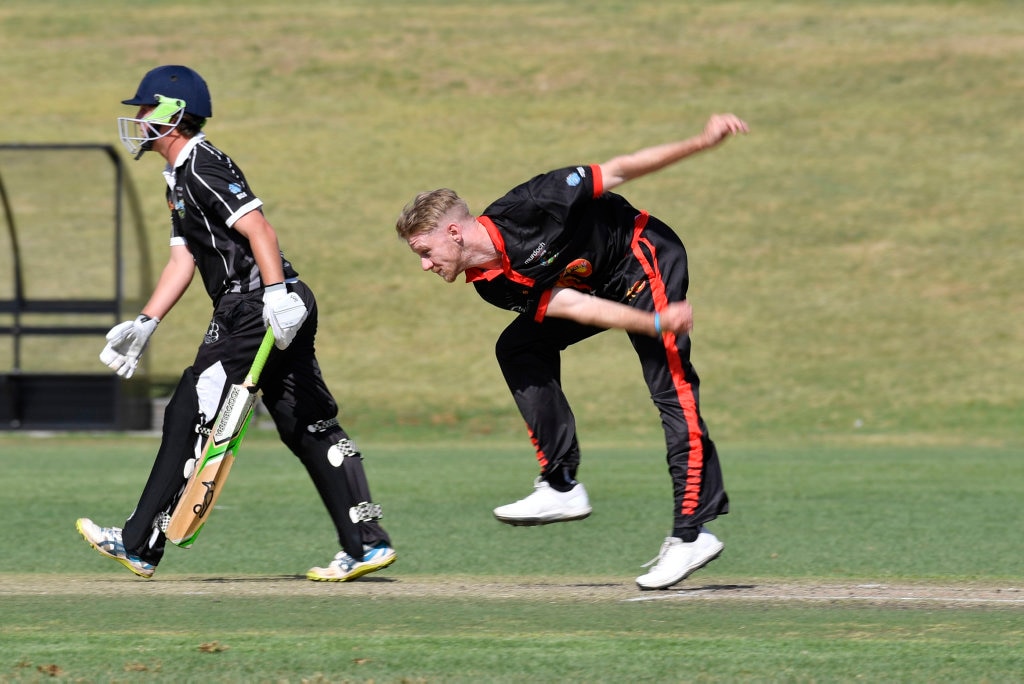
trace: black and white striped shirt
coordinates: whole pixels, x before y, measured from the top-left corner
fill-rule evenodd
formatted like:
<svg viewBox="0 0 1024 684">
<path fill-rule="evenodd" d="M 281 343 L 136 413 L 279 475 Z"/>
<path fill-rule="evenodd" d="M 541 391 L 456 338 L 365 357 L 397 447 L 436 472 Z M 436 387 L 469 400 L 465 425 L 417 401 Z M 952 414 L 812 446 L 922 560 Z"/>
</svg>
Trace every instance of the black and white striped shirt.
<svg viewBox="0 0 1024 684">
<path fill-rule="evenodd" d="M 263 285 L 249 241 L 231 227 L 238 219 L 251 211 L 260 210 L 263 203 L 250 188 L 243 173 L 228 156 L 208 142 L 202 133 L 189 140 L 172 166 L 168 165 L 163 174 L 168 184 L 167 199 L 171 214 L 171 245 L 185 245 L 189 248 L 210 297 L 215 302 L 225 293 L 243 293 L 259 290 Z M 296 278 L 297 273 L 281 253 L 286 279 Z"/>
</svg>

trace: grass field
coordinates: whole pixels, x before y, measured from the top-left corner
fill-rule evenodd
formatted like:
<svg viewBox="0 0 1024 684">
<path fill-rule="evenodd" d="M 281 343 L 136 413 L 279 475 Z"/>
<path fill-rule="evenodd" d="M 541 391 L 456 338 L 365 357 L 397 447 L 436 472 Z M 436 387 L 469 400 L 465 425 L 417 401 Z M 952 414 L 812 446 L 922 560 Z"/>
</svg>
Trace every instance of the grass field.
<svg viewBox="0 0 1024 684">
<path fill-rule="evenodd" d="M 363 443 L 371 481 L 400 556 L 392 568 L 352 584 L 309 583 L 301 573 L 334 553 L 332 531 L 298 463 L 261 430 L 256 432 L 241 457 L 215 515 L 192 550 L 170 549 L 154 580 L 141 580 L 90 550 L 73 529 L 73 519 L 84 514 L 110 525 L 125 517 L 146 473 L 154 437 L 2 437 L 6 484 L 0 499 L 7 551 L 0 558 L 0 586 L 5 616 L 0 632 L 0 680 L 38 680 L 55 671 L 66 681 L 472 681 L 1011 681 L 1024 669 L 1024 588 L 1020 583 L 1019 539 L 1024 466 L 1014 449 L 849 448 L 725 445 L 734 511 L 713 526 L 727 544 L 723 557 L 672 591 L 640 593 L 631 583 L 665 534 L 665 483 L 657 444 L 591 448 L 583 471 L 596 509 L 587 521 L 541 528 L 506 528 L 490 518 L 490 507 L 522 494 L 530 478 L 529 455 L 509 444 L 397 445 Z"/>
<path fill-rule="evenodd" d="M 5 553 L 0 554 L 0 681 L 356 681 L 360 682 L 707 681 L 1019 681 L 1024 675 L 1024 614 L 1020 534 L 1024 485 L 1024 300 L 1019 221 L 1024 153 L 1024 7 L 1012 2 L 881 1 L 587 2 L 366 1 L 121 3 L 7 0 L 0 7 L 0 142 L 117 142 L 115 121 L 144 71 L 159 63 L 189 63 L 207 77 L 215 101 L 209 136 L 244 168 L 293 262 L 317 291 L 321 306 L 320 358 L 348 427 L 367 454 L 367 468 L 401 557 L 393 568 L 348 586 L 308 583 L 301 574 L 335 553 L 330 526 L 299 466 L 262 430 L 252 435 L 212 522 L 192 551 L 171 550 L 154 581 L 144 582 L 90 551 L 73 530 L 76 516 L 117 524 L 131 510 L 157 445 L 153 435 L 0 435 Z M 563 377 L 581 427 L 585 480 L 597 509 L 588 521 L 531 530 L 495 524 L 489 509 L 524 495 L 533 476 L 530 448 L 492 356 L 493 343 L 509 316 L 480 302 L 471 289 L 426 276 L 393 233 L 393 218 L 416 191 L 445 185 L 459 190 L 476 210 L 532 174 L 690 135 L 715 111 L 733 111 L 751 123 L 751 135 L 623 188 L 623 194 L 677 228 L 688 247 L 696 322 L 694 353 L 706 418 L 721 450 L 733 511 L 714 525 L 727 546 L 723 557 L 673 591 L 640 594 L 632 584 L 668 529 L 658 423 L 626 339 L 614 333 L 587 341 L 565 355 Z M 29 295 L 76 291 L 97 278 L 79 252 L 97 244 L 80 224 L 93 195 L 88 166 L 57 177 L 42 158 L 17 169 L 0 165 L 4 179 L 48 178 L 12 200 L 26 221 L 54 211 L 53 225 L 25 237 L 52 270 L 31 275 Z M 210 308 L 196 286 L 162 325 L 146 356 L 154 377 L 175 377 L 190 360 Z M 165 260 L 166 213 L 158 159 L 128 165 L 142 201 L 153 270 Z M 33 369 L 92 362 L 87 339 L 78 352 L 31 345 Z M 0 272 L 10 272 L 7 245 L 0 236 Z"/>
</svg>

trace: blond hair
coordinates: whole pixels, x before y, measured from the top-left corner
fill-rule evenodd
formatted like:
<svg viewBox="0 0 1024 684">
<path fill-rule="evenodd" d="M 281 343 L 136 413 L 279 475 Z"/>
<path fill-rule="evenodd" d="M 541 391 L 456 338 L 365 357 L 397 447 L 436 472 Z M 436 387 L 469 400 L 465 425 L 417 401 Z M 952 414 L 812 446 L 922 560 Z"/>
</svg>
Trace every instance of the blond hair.
<svg viewBox="0 0 1024 684">
<path fill-rule="evenodd" d="M 420 193 L 404 208 L 396 223 L 396 230 L 399 237 L 408 241 L 413 236 L 434 230 L 444 217 L 450 214 L 459 221 L 472 217 L 466 202 L 462 199 L 452 190 L 445 188 Z"/>
</svg>

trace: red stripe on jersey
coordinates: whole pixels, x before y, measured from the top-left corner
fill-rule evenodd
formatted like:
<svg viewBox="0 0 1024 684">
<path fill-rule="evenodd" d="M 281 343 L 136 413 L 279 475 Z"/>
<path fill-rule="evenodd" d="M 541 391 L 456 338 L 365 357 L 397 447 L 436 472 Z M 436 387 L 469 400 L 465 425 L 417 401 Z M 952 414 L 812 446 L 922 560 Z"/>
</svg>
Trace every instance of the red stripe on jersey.
<svg viewBox="0 0 1024 684">
<path fill-rule="evenodd" d="M 665 333 L 662 338 L 676 394 L 688 428 L 689 446 L 689 455 L 681 511 L 682 515 L 692 515 L 696 511 L 699 501 L 704 454 L 695 395 L 692 386 L 686 379 L 681 358 L 676 347 L 676 337 L 674 333 Z M 646 238 L 640 237 L 650 215 L 643 211 L 635 220 L 632 251 L 644 270 L 650 284 L 656 312 L 664 309 L 669 303 L 662 278 L 658 268 L 656 250 Z M 641 246 L 645 246 L 652 256 L 649 261 Z"/>
<path fill-rule="evenodd" d="M 595 199 L 604 193 L 603 178 L 601 168 L 597 163 L 589 167 L 591 170 L 593 177 L 593 195 Z"/>
<path fill-rule="evenodd" d="M 503 237 L 497 227 L 489 217 L 485 216 L 481 216 L 477 219 L 486 229 L 496 249 L 499 253 L 501 257 L 502 269 L 503 274 L 512 281 L 528 287 L 533 287 L 535 281 L 532 279 L 519 273 L 512 268 L 506 249 Z M 484 277 L 489 281 L 495 276 L 487 277 L 490 272 L 481 272 L 477 274 L 475 278 Z"/>
<path fill-rule="evenodd" d="M 550 289 L 543 292 L 541 295 L 536 312 L 534 316 L 534 320 L 539 323 L 543 321 L 553 292 L 554 290 Z"/>
</svg>

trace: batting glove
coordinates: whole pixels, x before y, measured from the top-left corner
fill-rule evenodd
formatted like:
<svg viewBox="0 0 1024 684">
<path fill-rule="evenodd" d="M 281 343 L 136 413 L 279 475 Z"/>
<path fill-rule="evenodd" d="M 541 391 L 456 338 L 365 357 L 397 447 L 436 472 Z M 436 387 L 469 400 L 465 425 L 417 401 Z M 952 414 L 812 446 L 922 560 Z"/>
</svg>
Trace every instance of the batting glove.
<svg viewBox="0 0 1024 684">
<path fill-rule="evenodd" d="M 141 314 L 133 321 L 126 321 L 112 328 L 106 335 L 107 343 L 99 357 L 101 361 L 113 370 L 120 376 L 126 379 L 132 377 L 135 370 L 150 338 L 159 323 L 159 319 Z"/>
<path fill-rule="evenodd" d="M 308 314 L 307 308 L 297 293 L 289 293 L 284 282 L 265 287 L 263 297 L 264 306 L 263 313 L 263 318 L 266 325 L 273 330 L 276 347 L 283 350 L 291 344 Z"/>
</svg>

